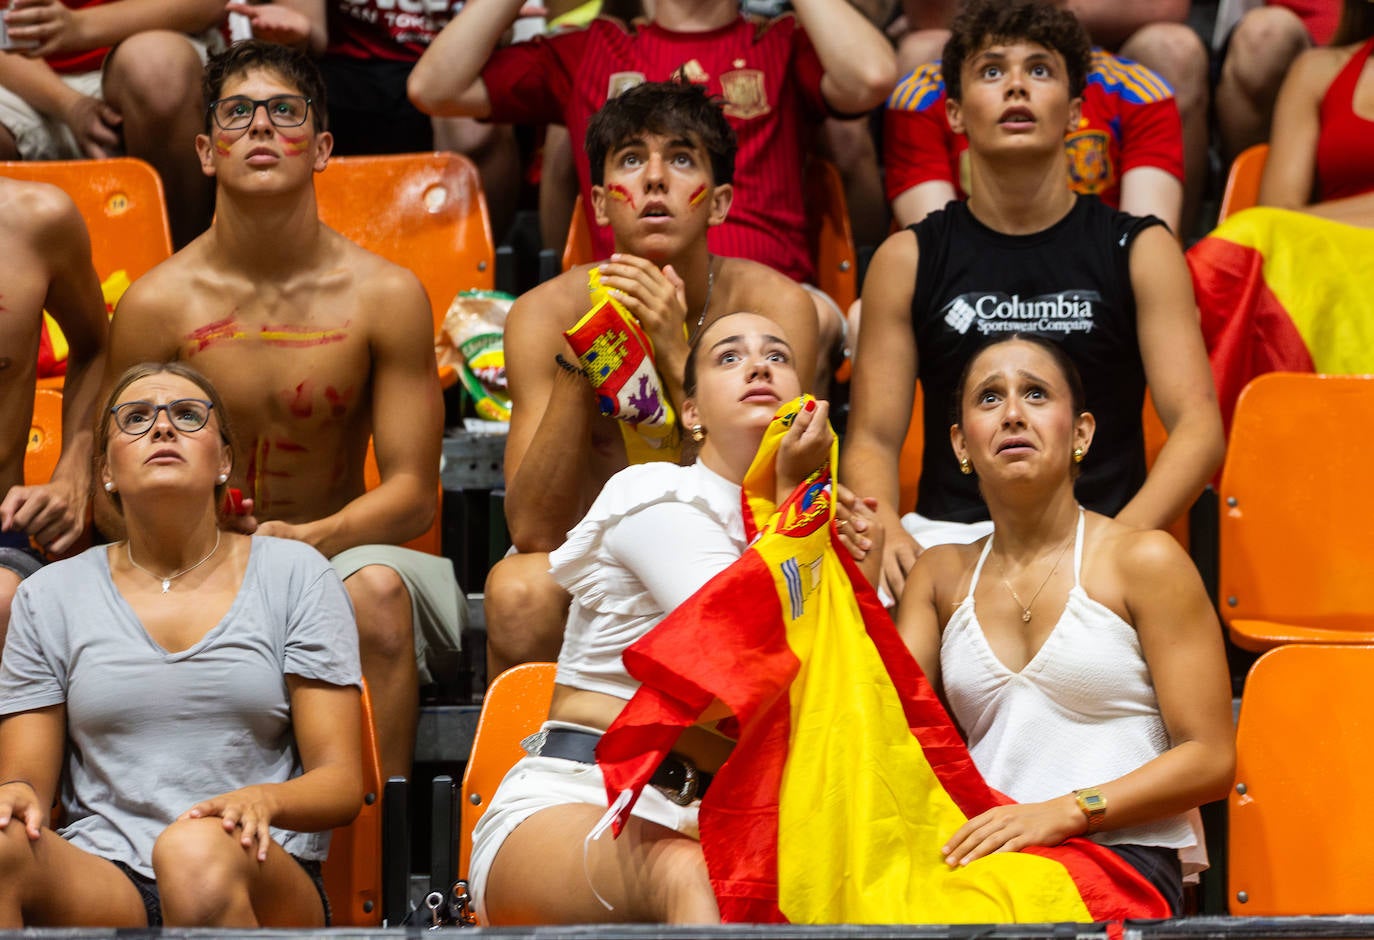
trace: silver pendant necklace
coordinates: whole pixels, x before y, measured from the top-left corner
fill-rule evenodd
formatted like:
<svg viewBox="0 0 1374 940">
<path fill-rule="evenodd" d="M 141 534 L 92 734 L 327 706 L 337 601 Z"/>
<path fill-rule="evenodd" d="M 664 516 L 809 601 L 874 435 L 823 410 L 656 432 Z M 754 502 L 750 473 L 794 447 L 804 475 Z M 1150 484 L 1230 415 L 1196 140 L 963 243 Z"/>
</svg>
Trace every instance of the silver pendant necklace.
<svg viewBox="0 0 1374 940">
<path fill-rule="evenodd" d="M 161 581 L 161 593 L 165 595 L 169 592 L 171 582 L 195 569 L 206 562 L 217 552 L 221 542 L 222 531 L 216 528 L 216 537 L 214 545 L 209 553 L 193 564 L 170 575 L 162 576 L 156 574 L 133 560 L 129 543 L 126 539 L 126 556 L 130 565 L 150 576 Z"/>
<path fill-rule="evenodd" d="M 710 306 L 714 283 L 714 257 L 708 253 L 708 286 L 705 299 L 695 327 L 688 339 L 689 344 L 696 338 L 701 329 Z"/>
</svg>

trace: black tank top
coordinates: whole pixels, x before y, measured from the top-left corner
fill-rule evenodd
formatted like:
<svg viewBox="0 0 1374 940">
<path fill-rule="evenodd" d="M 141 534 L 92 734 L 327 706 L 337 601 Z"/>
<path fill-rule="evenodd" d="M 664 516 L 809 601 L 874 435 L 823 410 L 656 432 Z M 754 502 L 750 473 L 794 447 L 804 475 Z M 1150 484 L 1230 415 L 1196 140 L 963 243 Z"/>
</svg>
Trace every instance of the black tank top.
<svg viewBox="0 0 1374 940">
<path fill-rule="evenodd" d="M 918 354 L 917 369 L 924 392 L 925 448 L 916 510 L 922 515 L 939 520 L 970 522 L 989 518 L 974 477 L 960 474 L 945 431 L 954 421 L 954 393 L 965 363 L 986 341 L 1013 331 L 1037 332 L 1062 344 L 1082 374 L 1087 406 L 1098 422 L 1093 443 L 1075 488 L 1080 504 L 1113 517 L 1141 487 L 1146 474 L 1141 416 L 1145 387 L 1129 268 L 1130 243 L 1142 230 L 1162 222 L 1154 217 L 1135 217 L 1109 208 L 1094 197 L 1080 196 L 1066 217 L 1041 232 L 1022 236 L 1001 235 L 976 220 L 964 202 L 954 202 L 911 227 L 918 240 L 919 257 L 912 315 Z"/>
</svg>

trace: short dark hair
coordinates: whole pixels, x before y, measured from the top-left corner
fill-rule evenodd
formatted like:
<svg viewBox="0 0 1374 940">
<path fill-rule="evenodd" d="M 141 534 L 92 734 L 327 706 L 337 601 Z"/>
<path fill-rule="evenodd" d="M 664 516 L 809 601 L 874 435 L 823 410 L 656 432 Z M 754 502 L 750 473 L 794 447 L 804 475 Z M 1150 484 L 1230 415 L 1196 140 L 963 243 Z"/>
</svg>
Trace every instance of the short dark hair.
<svg viewBox="0 0 1374 940">
<path fill-rule="evenodd" d="M 203 91 L 205 107 L 205 131 L 210 133 L 213 118 L 208 110 L 210 103 L 222 97 L 223 89 L 231 79 L 253 70 L 265 70 L 274 72 L 309 100 L 315 131 L 322 131 L 328 128 L 328 112 L 325 85 L 319 69 L 314 60 L 304 52 L 278 43 L 249 39 L 234 43 L 225 50 L 210 57 L 203 74 Z"/>
<path fill-rule="evenodd" d="M 1091 65 L 1091 42 L 1085 29 L 1071 12 L 1049 5 L 1041 0 L 968 0 L 952 23 L 950 37 L 943 49 L 941 68 L 947 96 L 952 101 L 961 101 L 961 70 L 966 59 L 993 44 L 1022 41 L 1035 43 L 1063 56 L 1066 65 L 1070 98 L 1082 97 Z"/>
<path fill-rule="evenodd" d="M 585 137 L 585 147 L 589 157 L 591 182 L 595 185 L 603 185 L 606 157 L 615 150 L 644 132 L 673 137 L 697 139 L 709 154 L 713 185 L 732 183 L 737 145 L 736 135 L 725 118 L 719 100 L 708 95 L 703 87 L 680 81 L 641 83 L 607 101 L 590 120 Z"/>
<path fill-rule="evenodd" d="M 217 425 L 222 443 L 230 448 L 231 466 L 235 460 L 236 450 L 233 433 L 226 408 L 217 390 L 207 377 L 197 370 L 179 361 L 139 363 L 129 367 L 118 377 L 97 418 L 98 425 L 93 457 L 94 471 L 93 478 L 98 480 L 108 458 L 109 444 L 113 422 L 113 408 L 126 389 L 136 381 L 153 375 L 170 374 L 180 377 L 197 386 L 211 403 L 211 419 Z M 215 489 L 217 504 L 222 503 L 229 487 L 226 482 L 217 485 Z M 115 507 L 122 512 L 122 502 L 117 491 L 108 494 Z"/>
<path fill-rule="evenodd" d="M 965 364 L 955 389 L 954 398 L 951 404 L 951 423 L 962 424 L 962 411 L 968 383 L 973 365 L 989 350 L 1012 341 L 1029 343 L 1045 351 L 1055 363 L 1064 378 L 1069 390 L 1072 407 L 1076 416 L 1086 411 L 1086 398 L 1081 376 L 1074 362 L 1061 344 L 1040 334 L 1032 332 L 1014 332 L 1009 334 L 996 336 L 978 348 Z"/>
</svg>

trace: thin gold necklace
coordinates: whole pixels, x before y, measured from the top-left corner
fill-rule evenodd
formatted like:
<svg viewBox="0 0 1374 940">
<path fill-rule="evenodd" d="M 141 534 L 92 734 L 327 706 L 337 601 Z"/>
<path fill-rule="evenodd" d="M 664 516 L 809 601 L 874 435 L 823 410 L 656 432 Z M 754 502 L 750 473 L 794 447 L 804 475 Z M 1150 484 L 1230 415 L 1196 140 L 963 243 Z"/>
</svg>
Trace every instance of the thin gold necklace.
<svg viewBox="0 0 1374 940">
<path fill-rule="evenodd" d="M 999 558 L 998 563 L 1002 573 L 1001 580 L 1011 594 L 1017 606 L 1022 609 L 1022 623 L 1030 623 L 1032 619 L 1031 609 L 1036 600 L 1056 570 L 1068 547 L 1074 540 L 1076 533 L 1076 527 L 1060 550 L 1049 572 L 1042 581 L 1028 604 L 1024 604 L 1006 576 L 1006 571 L 1003 559 Z"/>
<path fill-rule="evenodd" d="M 129 543 L 126 539 L 126 556 L 131 566 L 161 581 L 161 594 L 167 594 L 172 581 L 186 574 L 208 561 L 217 551 L 220 546 L 222 531 L 217 528 L 215 543 L 209 553 L 191 565 L 165 577 L 156 574 L 133 560 Z"/>
</svg>

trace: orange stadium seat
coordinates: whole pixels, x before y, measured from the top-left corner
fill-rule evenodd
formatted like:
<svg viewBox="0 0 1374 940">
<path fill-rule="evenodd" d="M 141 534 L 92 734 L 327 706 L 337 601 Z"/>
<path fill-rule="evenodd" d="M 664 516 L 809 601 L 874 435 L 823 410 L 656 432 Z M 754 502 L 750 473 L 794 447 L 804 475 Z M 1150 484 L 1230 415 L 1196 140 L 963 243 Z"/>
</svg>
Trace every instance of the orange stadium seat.
<svg viewBox="0 0 1374 940">
<path fill-rule="evenodd" d="M 1374 445 L 1350 426 L 1350 417 L 1374 410 L 1374 376 L 1333 376 L 1293 373 L 1269 373 L 1252 380 L 1239 397 L 1221 480 L 1219 598 L 1234 642 L 1255 651 L 1293 642 L 1374 643 L 1374 597 L 1367 580 L 1374 567 L 1374 551 L 1360 507 L 1367 505 Z"/>
<path fill-rule="evenodd" d="M 1374 914 L 1374 893 L 1369 890 L 1367 874 L 1374 864 L 1374 845 L 1367 836 L 1374 828 L 1374 805 L 1358 796 L 1358 784 L 1374 772 L 1374 723 L 1368 703 L 1368 689 L 1374 685 L 1374 647 L 1300 644 L 1279 647 L 1263 655 L 1252 668 L 1242 697 L 1237 738 L 1237 776 L 1229 801 L 1229 908 L 1232 915 L 1261 916 Z"/>
<path fill-rule="evenodd" d="M 442 483 L 440 483 L 434 519 L 429 530 L 404 544 L 404 547 L 442 557 L 442 504 L 443 496 Z M 371 490 L 381 483 L 380 471 L 377 465 L 373 441 L 369 438 L 368 449 L 365 465 L 365 488 Z"/>
<path fill-rule="evenodd" d="M 1228 216 L 1257 204 L 1260 182 L 1268 153 L 1268 144 L 1261 143 L 1248 148 L 1235 158 L 1229 172 L 1219 209 L 1218 223 L 1225 220 Z"/>
<path fill-rule="evenodd" d="M 826 292 L 844 311 L 857 297 L 857 254 L 853 240 L 842 181 L 837 169 L 827 161 L 814 159 L 808 163 L 804 182 L 808 244 L 816 271 L 817 286 Z M 582 199 L 580 194 L 575 203 L 562 257 L 562 270 L 596 260 Z"/>
<path fill-rule="evenodd" d="M 487 688 L 462 783 L 461 816 L 458 837 L 460 877 L 467 878 L 471 858 L 473 829 L 505 774 L 525 753 L 520 746 L 521 740 L 539 730 L 548 715 L 554 685 L 555 663 L 524 663 L 501 673 Z"/>
<path fill-rule="evenodd" d="M 495 281 L 494 243 L 481 182 L 476 168 L 465 156 L 449 152 L 335 157 L 315 181 L 320 217 L 328 225 L 369 250 L 416 273 L 428 294 L 436 334 L 455 295 L 465 289 L 493 289 Z M 456 382 L 456 372 L 449 367 L 441 372 L 441 381 L 446 388 Z"/>
<path fill-rule="evenodd" d="M 351 823 L 332 831 L 329 855 L 323 866 L 322 872 L 332 909 L 334 927 L 377 927 L 382 921 L 382 841 L 383 823 L 382 806 L 383 784 L 370 696 L 365 681 L 362 688 L 362 745 L 364 801 L 358 815 Z"/>
<path fill-rule="evenodd" d="M 31 485 L 49 482 L 61 452 L 62 416 L 63 397 L 60 390 L 51 388 L 38 388 L 35 394 L 33 414 L 24 460 L 24 481 Z"/>
<path fill-rule="evenodd" d="M 90 232 L 94 267 L 103 282 L 118 270 L 124 270 L 132 281 L 171 255 L 171 239 L 160 178 L 150 165 L 140 159 L 121 157 L 101 160 L 0 162 L 0 175 L 53 184 L 64 190 L 76 204 Z"/>
</svg>

